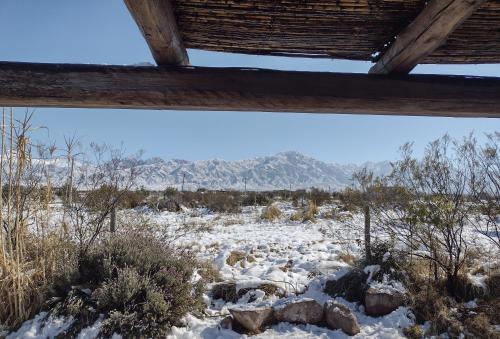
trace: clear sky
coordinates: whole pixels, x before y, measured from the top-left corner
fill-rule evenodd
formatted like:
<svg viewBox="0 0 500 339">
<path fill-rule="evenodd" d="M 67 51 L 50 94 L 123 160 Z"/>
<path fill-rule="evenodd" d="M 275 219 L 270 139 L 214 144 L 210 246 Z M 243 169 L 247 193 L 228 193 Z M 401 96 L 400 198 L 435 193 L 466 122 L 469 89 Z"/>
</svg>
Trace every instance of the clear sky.
<svg viewBox="0 0 500 339">
<path fill-rule="evenodd" d="M 190 160 L 216 158 L 229 159 L 243 159 L 290 150 L 295 150 L 325 161 L 341 163 L 386 160 L 397 158 L 397 149 L 405 141 L 414 141 L 417 152 L 421 152 L 426 143 L 447 133 L 455 137 L 461 137 L 473 131 L 478 137 L 500 129 L 500 119 L 476 119 L 334 115 L 245 112 L 206 112 L 84 109 L 37 109 L 34 120 L 35 125 L 48 127 L 50 139 L 61 141 L 64 135 L 78 134 L 84 142 L 96 141 L 117 145 L 122 142 L 129 151 L 146 150 L 145 157 L 181 158 Z M 0 60 L 13 61 L 122 64 L 154 62 L 145 42 L 121 0 L 0 0 Z M 280 69 L 349 72 L 367 72 L 371 63 L 313 59 L 251 56 L 188 50 L 191 64 L 206 66 L 242 66 Z M 500 65 L 436 66 L 417 66 L 413 73 L 428 73 L 500 76 Z M 38 138 L 48 137 L 44 131 Z M 17 109 L 19 115 L 23 109 Z"/>
</svg>

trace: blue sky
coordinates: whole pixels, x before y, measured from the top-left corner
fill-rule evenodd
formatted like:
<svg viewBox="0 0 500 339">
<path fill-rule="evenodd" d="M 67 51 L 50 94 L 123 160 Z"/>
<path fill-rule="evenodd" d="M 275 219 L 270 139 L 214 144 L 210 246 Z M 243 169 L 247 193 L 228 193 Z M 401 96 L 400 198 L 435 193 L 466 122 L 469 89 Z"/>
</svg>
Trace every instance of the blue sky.
<svg viewBox="0 0 500 339">
<path fill-rule="evenodd" d="M 73 109 L 49 109 L 36 110 L 34 125 L 47 127 L 49 132 L 39 132 L 38 139 L 48 138 L 61 142 L 64 135 L 78 134 L 84 142 L 96 141 L 119 145 L 122 141 L 128 151 L 146 150 L 145 157 L 183 158 L 191 160 L 212 158 L 243 159 L 290 150 L 295 150 L 325 161 L 341 163 L 386 160 L 397 158 L 397 149 L 405 141 L 414 141 L 416 152 L 421 152 L 426 143 L 447 133 L 459 138 L 473 131 L 479 136 L 499 130 L 499 119 L 474 119 L 337 115 L 326 115 L 250 112 L 195 112 L 131 110 Z M 21 0 L 0 0 L 0 29 L 2 40 L 0 47 L 0 59 L 12 61 L 123 64 L 153 61 L 146 44 L 121 0 Z M 189 50 L 191 64 L 207 66 L 240 66 L 282 69 L 348 72 L 367 72 L 371 63 L 334 60 L 270 57 L 215 53 Z M 438 65 L 417 66 L 413 73 L 428 73 L 500 76 L 500 65 L 436 66 Z M 23 109 L 17 109 L 19 115 Z"/>
</svg>

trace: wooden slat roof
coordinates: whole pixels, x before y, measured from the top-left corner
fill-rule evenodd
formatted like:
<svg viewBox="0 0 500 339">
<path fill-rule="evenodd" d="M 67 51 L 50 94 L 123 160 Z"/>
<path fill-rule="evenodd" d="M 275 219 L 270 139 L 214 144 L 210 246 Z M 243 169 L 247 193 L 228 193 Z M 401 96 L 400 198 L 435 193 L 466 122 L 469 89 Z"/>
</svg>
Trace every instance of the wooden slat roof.
<svg viewBox="0 0 500 339">
<path fill-rule="evenodd" d="M 339 0 L 333 1 L 315 0 L 175 0 L 172 3 L 183 42 L 187 48 L 266 55 L 276 55 L 326 57 L 374 61 L 388 43 L 404 28 L 415 19 L 425 6 L 424 0 Z M 421 63 L 500 63 L 500 0 L 488 0 L 476 11 L 448 38 L 447 42 L 421 61 Z"/>
</svg>

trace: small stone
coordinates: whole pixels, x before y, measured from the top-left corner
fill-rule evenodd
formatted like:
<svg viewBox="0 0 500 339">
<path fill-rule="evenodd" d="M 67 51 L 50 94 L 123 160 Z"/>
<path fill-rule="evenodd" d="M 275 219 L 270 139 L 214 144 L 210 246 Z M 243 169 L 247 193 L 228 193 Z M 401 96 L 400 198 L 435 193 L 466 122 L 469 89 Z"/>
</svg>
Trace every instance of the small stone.
<svg viewBox="0 0 500 339">
<path fill-rule="evenodd" d="M 406 295 L 398 291 L 382 290 L 370 287 L 367 291 L 365 297 L 365 311 L 368 315 L 377 317 L 385 315 L 391 313 L 399 307 L 404 305 L 406 301 Z"/>
<path fill-rule="evenodd" d="M 345 333 L 352 336 L 358 334 L 360 331 L 359 325 L 356 317 L 348 307 L 342 304 L 332 301 L 328 301 L 330 302 L 325 303 L 325 319 L 327 324 L 329 328 L 334 329 L 341 329 Z"/>
<path fill-rule="evenodd" d="M 280 305 L 274 308 L 275 316 L 276 320 L 281 322 L 285 322 L 307 324 L 317 324 L 321 322 L 323 318 L 323 308 L 318 302 L 313 299 L 302 299 L 304 300 L 293 301 L 284 305 Z"/>
<path fill-rule="evenodd" d="M 273 309 L 270 307 L 259 307 L 261 308 L 247 309 L 229 309 L 229 311 L 233 317 L 235 321 L 248 330 L 252 332 L 256 333 L 260 332 L 263 326 L 272 322 L 273 318 Z"/>
</svg>

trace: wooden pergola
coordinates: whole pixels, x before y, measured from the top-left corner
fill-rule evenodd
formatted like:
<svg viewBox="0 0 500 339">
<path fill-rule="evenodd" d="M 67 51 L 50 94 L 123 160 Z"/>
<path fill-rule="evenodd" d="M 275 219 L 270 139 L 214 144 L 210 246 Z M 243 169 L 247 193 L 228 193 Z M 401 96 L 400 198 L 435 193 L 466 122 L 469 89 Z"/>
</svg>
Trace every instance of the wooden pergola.
<svg viewBox="0 0 500 339">
<path fill-rule="evenodd" d="M 159 109 L 331 113 L 478 117 L 500 118 L 500 78 L 439 75 L 412 75 L 408 74 L 418 63 L 457 64 L 500 63 L 500 0 L 313 0 L 124 0 L 148 45 L 158 66 L 125 66 L 0 62 L 0 106 L 13 106 L 107 108 L 136 108 Z M 186 48 L 250 54 L 350 59 L 375 62 L 368 74 L 284 71 L 242 68 L 211 68 L 191 66 Z"/>
</svg>

